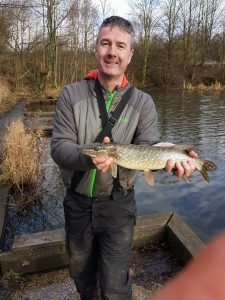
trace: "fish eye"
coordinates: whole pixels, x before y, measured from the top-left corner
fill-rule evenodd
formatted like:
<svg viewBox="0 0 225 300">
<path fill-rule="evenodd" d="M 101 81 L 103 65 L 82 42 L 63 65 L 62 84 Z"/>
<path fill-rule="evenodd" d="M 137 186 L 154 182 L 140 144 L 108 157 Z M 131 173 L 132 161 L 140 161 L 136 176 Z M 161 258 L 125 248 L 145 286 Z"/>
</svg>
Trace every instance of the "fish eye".
<svg viewBox="0 0 225 300">
<path fill-rule="evenodd" d="M 100 151 L 102 149 L 98 146 L 97 146 L 93 149 L 96 151 Z"/>
</svg>

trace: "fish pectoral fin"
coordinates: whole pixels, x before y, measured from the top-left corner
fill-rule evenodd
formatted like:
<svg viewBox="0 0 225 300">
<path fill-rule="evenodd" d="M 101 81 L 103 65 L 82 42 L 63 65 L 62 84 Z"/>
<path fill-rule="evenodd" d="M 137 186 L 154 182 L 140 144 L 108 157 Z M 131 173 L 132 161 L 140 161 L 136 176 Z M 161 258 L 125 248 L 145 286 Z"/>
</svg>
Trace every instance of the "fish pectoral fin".
<svg viewBox="0 0 225 300">
<path fill-rule="evenodd" d="M 113 161 L 110 167 L 110 169 L 111 175 L 115 178 L 117 178 L 117 164 L 114 162 Z"/>
<path fill-rule="evenodd" d="M 194 146 L 193 145 L 185 144 L 181 144 L 179 145 L 174 145 L 174 149 L 176 149 L 182 151 L 186 151 L 186 152 L 194 149 Z"/>
<path fill-rule="evenodd" d="M 149 185 L 153 186 L 155 182 L 155 180 L 153 172 L 150 170 L 144 170 L 144 174 L 146 181 Z"/>
</svg>

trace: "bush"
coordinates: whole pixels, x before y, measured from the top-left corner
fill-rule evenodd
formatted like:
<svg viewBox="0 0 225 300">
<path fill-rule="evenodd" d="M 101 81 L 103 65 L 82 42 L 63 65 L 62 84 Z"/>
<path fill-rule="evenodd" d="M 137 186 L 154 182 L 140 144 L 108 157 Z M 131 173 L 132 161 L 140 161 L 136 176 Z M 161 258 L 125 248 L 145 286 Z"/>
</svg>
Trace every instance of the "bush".
<svg viewBox="0 0 225 300">
<path fill-rule="evenodd" d="M 0 180 L 5 183 L 9 183 L 21 192 L 22 203 L 27 200 L 24 194 L 26 190 L 33 193 L 36 189 L 37 182 L 38 176 L 40 172 L 40 157 L 41 153 L 40 138 L 40 133 L 34 133 L 25 129 L 24 124 L 20 120 L 16 120 L 11 123 L 9 127 L 7 132 L 3 138 L 3 151 L 2 174 Z"/>
</svg>

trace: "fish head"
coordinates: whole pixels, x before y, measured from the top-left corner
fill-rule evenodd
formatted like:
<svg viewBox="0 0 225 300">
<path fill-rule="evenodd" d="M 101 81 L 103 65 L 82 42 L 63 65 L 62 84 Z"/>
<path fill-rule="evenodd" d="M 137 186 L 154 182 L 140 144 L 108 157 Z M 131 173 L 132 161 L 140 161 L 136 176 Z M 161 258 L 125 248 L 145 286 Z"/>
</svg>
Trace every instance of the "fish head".
<svg viewBox="0 0 225 300">
<path fill-rule="evenodd" d="M 86 155 L 93 157 L 105 156 L 116 157 L 116 146 L 112 144 L 105 144 L 95 143 L 97 144 L 86 145 L 80 146 L 78 149 L 80 152 Z"/>
</svg>

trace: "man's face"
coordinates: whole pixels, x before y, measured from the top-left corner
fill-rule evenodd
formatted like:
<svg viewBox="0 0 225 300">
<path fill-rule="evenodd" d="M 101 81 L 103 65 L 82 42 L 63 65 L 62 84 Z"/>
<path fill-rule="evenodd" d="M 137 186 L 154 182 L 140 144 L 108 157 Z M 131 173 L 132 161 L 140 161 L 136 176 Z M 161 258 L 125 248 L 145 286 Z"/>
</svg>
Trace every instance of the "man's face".
<svg viewBox="0 0 225 300">
<path fill-rule="evenodd" d="M 96 57 L 99 68 L 100 74 L 106 79 L 111 79 L 122 80 L 123 75 L 133 55 L 133 49 L 131 49 L 131 35 L 117 26 L 108 26 L 102 28 L 99 33 L 98 40 L 96 48 Z"/>
</svg>

